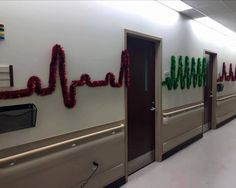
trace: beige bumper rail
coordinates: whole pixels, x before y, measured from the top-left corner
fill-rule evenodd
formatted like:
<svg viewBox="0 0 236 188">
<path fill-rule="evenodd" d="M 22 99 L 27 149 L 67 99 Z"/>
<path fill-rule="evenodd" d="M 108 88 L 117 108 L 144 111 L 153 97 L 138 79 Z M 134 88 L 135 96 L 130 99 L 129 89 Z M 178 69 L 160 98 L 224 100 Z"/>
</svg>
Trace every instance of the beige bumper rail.
<svg viewBox="0 0 236 188">
<path fill-rule="evenodd" d="M 35 157 L 41 156 L 57 151 L 61 151 L 65 149 L 70 149 L 68 148 L 74 147 L 82 143 L 88 142 L 90 140 L 94 140 L 94 137 L 99 138 L 106 136 L 113 135 L 119 132 L 124 128 L 124 124 L 121 124 L 121 125 L 114 127 L 102 130 L 92 133 L 77 137 L 63 141 L 52 144 L 34 149 L 6 157 L 0 158 L 0 168 L 3 167 L 12 166 L 16 164 L 17 163 L 22 162 Z"/>
<path fill-rule="evenodd" d="M 176 110 L 171 111 L 169 112 L 165 112 L 163 113 L 163 117 L 166 117 L 175 115 L 185 112 L 196 109 L 202 107 L 203 107 L 204 103 L 199 103 L 201 104 L 198 104 L 190 106 Z"/>
<path fill-rule="evenodd" d="M 217 101 L 222 101 L 236 97 L 236 94 L 232 94 L 230 95 L 218 98 Z"/>
</svg>

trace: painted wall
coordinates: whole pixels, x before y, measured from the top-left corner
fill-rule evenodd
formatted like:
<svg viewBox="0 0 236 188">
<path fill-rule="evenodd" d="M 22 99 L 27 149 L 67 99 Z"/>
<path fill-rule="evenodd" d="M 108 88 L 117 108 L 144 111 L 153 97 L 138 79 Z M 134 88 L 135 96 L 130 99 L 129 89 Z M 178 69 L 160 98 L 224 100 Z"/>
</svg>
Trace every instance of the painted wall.
<svg viewBox="0 0 236 188">
<path fill-rule="evenodd" d="M 68 77 L 69 81 L 79 78 L 82 73 L 89 73 L 93 79 L 103 79 L 107 72 L 114 72 L 118 76 L 121 52 L 124 48 L 124 28 L 139 32 L 163 38 L 163 72 L 170 70 L 170 55 L 186 55 L 198 57 L 202 57 L 204 48 L 218 53 L 219 68 L 223 60 L 228 63 L 236 61 L 236 45 L 224 36 L 205 27 L 194 21 L 182 16 L 176 12 L 165 7 L 154 1 L 84 1 L 74 1 L 68 2 L 58 1 L 27 1 L 0 1 L 0 22 L 5 23 L 6 40 L 0 43 L 0 64 L 10 64 L 14 65 L 15 89 L 24 88 L 29 77 L 35 75 L 40 77 L 44 86 L 47 86 L 49 70 L 51 47 L 57 43 L 62 45 L 66 52 Z M 65 108 L 62 98 L 60 85 L 58 84 L 56 92 L 49 96 L 43 97 L 35 96 L 19 99 L 0 101 L 0 106 L 25 103 L 35 103 L 38 109 L 37 127 L 0 135 L 0 149 L 34 141 L 91 127 L 124 119 L 125 115 L 124 100 L 124 89 L 119 89 L 107 87 L 99 88 L 91 88 L 85 87 L 77 89 L 77 106 L 72 109 Z M 202 100 L 202 88 L 183 90 L 169 91 L 163 86 L 163 109 L 181 105 Z M 232 92 L 235 88 L 235 84 L 227 84 L 224 94 Z"/>
</svg>

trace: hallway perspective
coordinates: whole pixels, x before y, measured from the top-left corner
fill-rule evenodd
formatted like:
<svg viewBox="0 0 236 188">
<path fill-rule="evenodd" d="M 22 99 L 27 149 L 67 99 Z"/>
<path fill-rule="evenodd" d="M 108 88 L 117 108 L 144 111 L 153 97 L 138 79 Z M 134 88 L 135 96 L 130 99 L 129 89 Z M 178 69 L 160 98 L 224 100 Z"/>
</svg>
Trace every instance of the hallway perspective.
<svg viewBox="0 0 236 188">
<path fill-rule="evenodd" d="M 236 120 L 233 120 L 217 130 L 207 132 L 203 138 L 188 147 L 162 162 L 161 163 L 155 162 L 130 176 L 128 183 L 121 188 L 158 188 L 156 187 L 165 188 L 228 188 L 235 187 L 236 183 L 235 173 L 236 175 Z"/>
<path fill-rule="evenodd" d="M 236 188 L 236 21 L 236 0 L 100 0 L 48 1 L 40 0 L 32 1 L 2 0 L 0 4 L 0 181 L 0 188 Z"/>
</svg>

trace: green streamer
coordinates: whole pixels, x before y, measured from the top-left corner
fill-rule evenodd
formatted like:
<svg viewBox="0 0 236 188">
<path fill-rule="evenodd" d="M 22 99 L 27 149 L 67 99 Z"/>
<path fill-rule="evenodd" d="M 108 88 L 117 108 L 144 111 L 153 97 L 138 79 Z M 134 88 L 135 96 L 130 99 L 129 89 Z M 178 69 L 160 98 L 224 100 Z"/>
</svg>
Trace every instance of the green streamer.
<svg viewBox="0 0 236 188">
<path fill-rule="evenodd" d="M 203 64 L 202 68 L 203 78 L 203 83 L 205 87 L 207 84 L 207 63 L 206 58 L 203 58 Z"/>
<path fill-rule="evenodd" d="M 197 73 L 198 87 L 201 87 L 202 85 L 202 71 L 201 64 L 201 60 L 202 59 L 198 58 L 197 67 Z"/>
<path fill-rule="evenodd" d="M 179 57 L 179 61 L 178 66 L 179 64 L 178 71 L 177 80 L 180 81 L 180 85 L 181 89 L 184 89 L 185 87 L 185 80 L 183 70 L 183 61 L 182 56 Z"/>
<path fill-rule="evenodd" d="M 191 76 L 190 71 L 189 62 L 189 58 L 187 55 L 185 58 L 185 73 L 186 83 L 187 89 L 190 89 L 191 83 L 191 77 L 190 74 Z"/>
<path fill-rule="evenodd" d="M 194 57 L 192 58 L 191 69 L 191 76 L 193 79 L 193 87 L 196 88 L 197 82 L 197 76 L 195 68 L 196 66 L 196 62 Z"/>
<path fill-rule="evenodd" d="M 173 61 L 172 65 L 173 71 L 171 71 L 171 76 L 172 84 L 175 90 L 176 89 L 178 88 L 178 79 L 177 81 L 175 77 L 176 75 L 176 61 L 174 56 L 172 56 L 172 61 Z"/>
<path fill-rule="evenodd" d="M 196 68 L 196 62 L 194 56 L 191 60 L 191 70 L 190 67 L 190 60 L 188 56 L 185 57 L 184 66 L 183 65 L 183 60 L 182 56 L 179 56 L 178 62 L 178 66 L 177 75 L 176 74 L 176 60 L 175 56 L 171 56 L 171 66 L 170 77 L 168 77 L 163 81 L 162 85 L 166 85 L 169 91 L 173 89 L 176 90 L 180 83 L 180 87 L 182 90 L 186 88 L 189 90 L 192 84 L 194 89 L 197 85 L 199 87 L 206 86 L 206 82 L 207 66 L 206 58 L 203 58 L 201 62 L 201 58 L 197 58 L 197 71 Z"/>
</svg>

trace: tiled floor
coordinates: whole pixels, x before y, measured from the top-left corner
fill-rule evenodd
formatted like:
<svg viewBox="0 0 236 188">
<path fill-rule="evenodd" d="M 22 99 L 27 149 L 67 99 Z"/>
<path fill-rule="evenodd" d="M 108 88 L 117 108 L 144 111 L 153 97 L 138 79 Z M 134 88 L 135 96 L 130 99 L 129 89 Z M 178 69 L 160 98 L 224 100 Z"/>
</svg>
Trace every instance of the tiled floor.
<svg viewBox="0 0 236 188">
<path fill-rule="evenodd" d="M 130 176 L 129 178 L 129 182 L 121 188 L 232 188 L 236 187 L 236 119 L 226 125 L 216 130 L 206 133 L 203 138 L 166 160 L 160 163 L 155 162 Z"/>
</svg>

